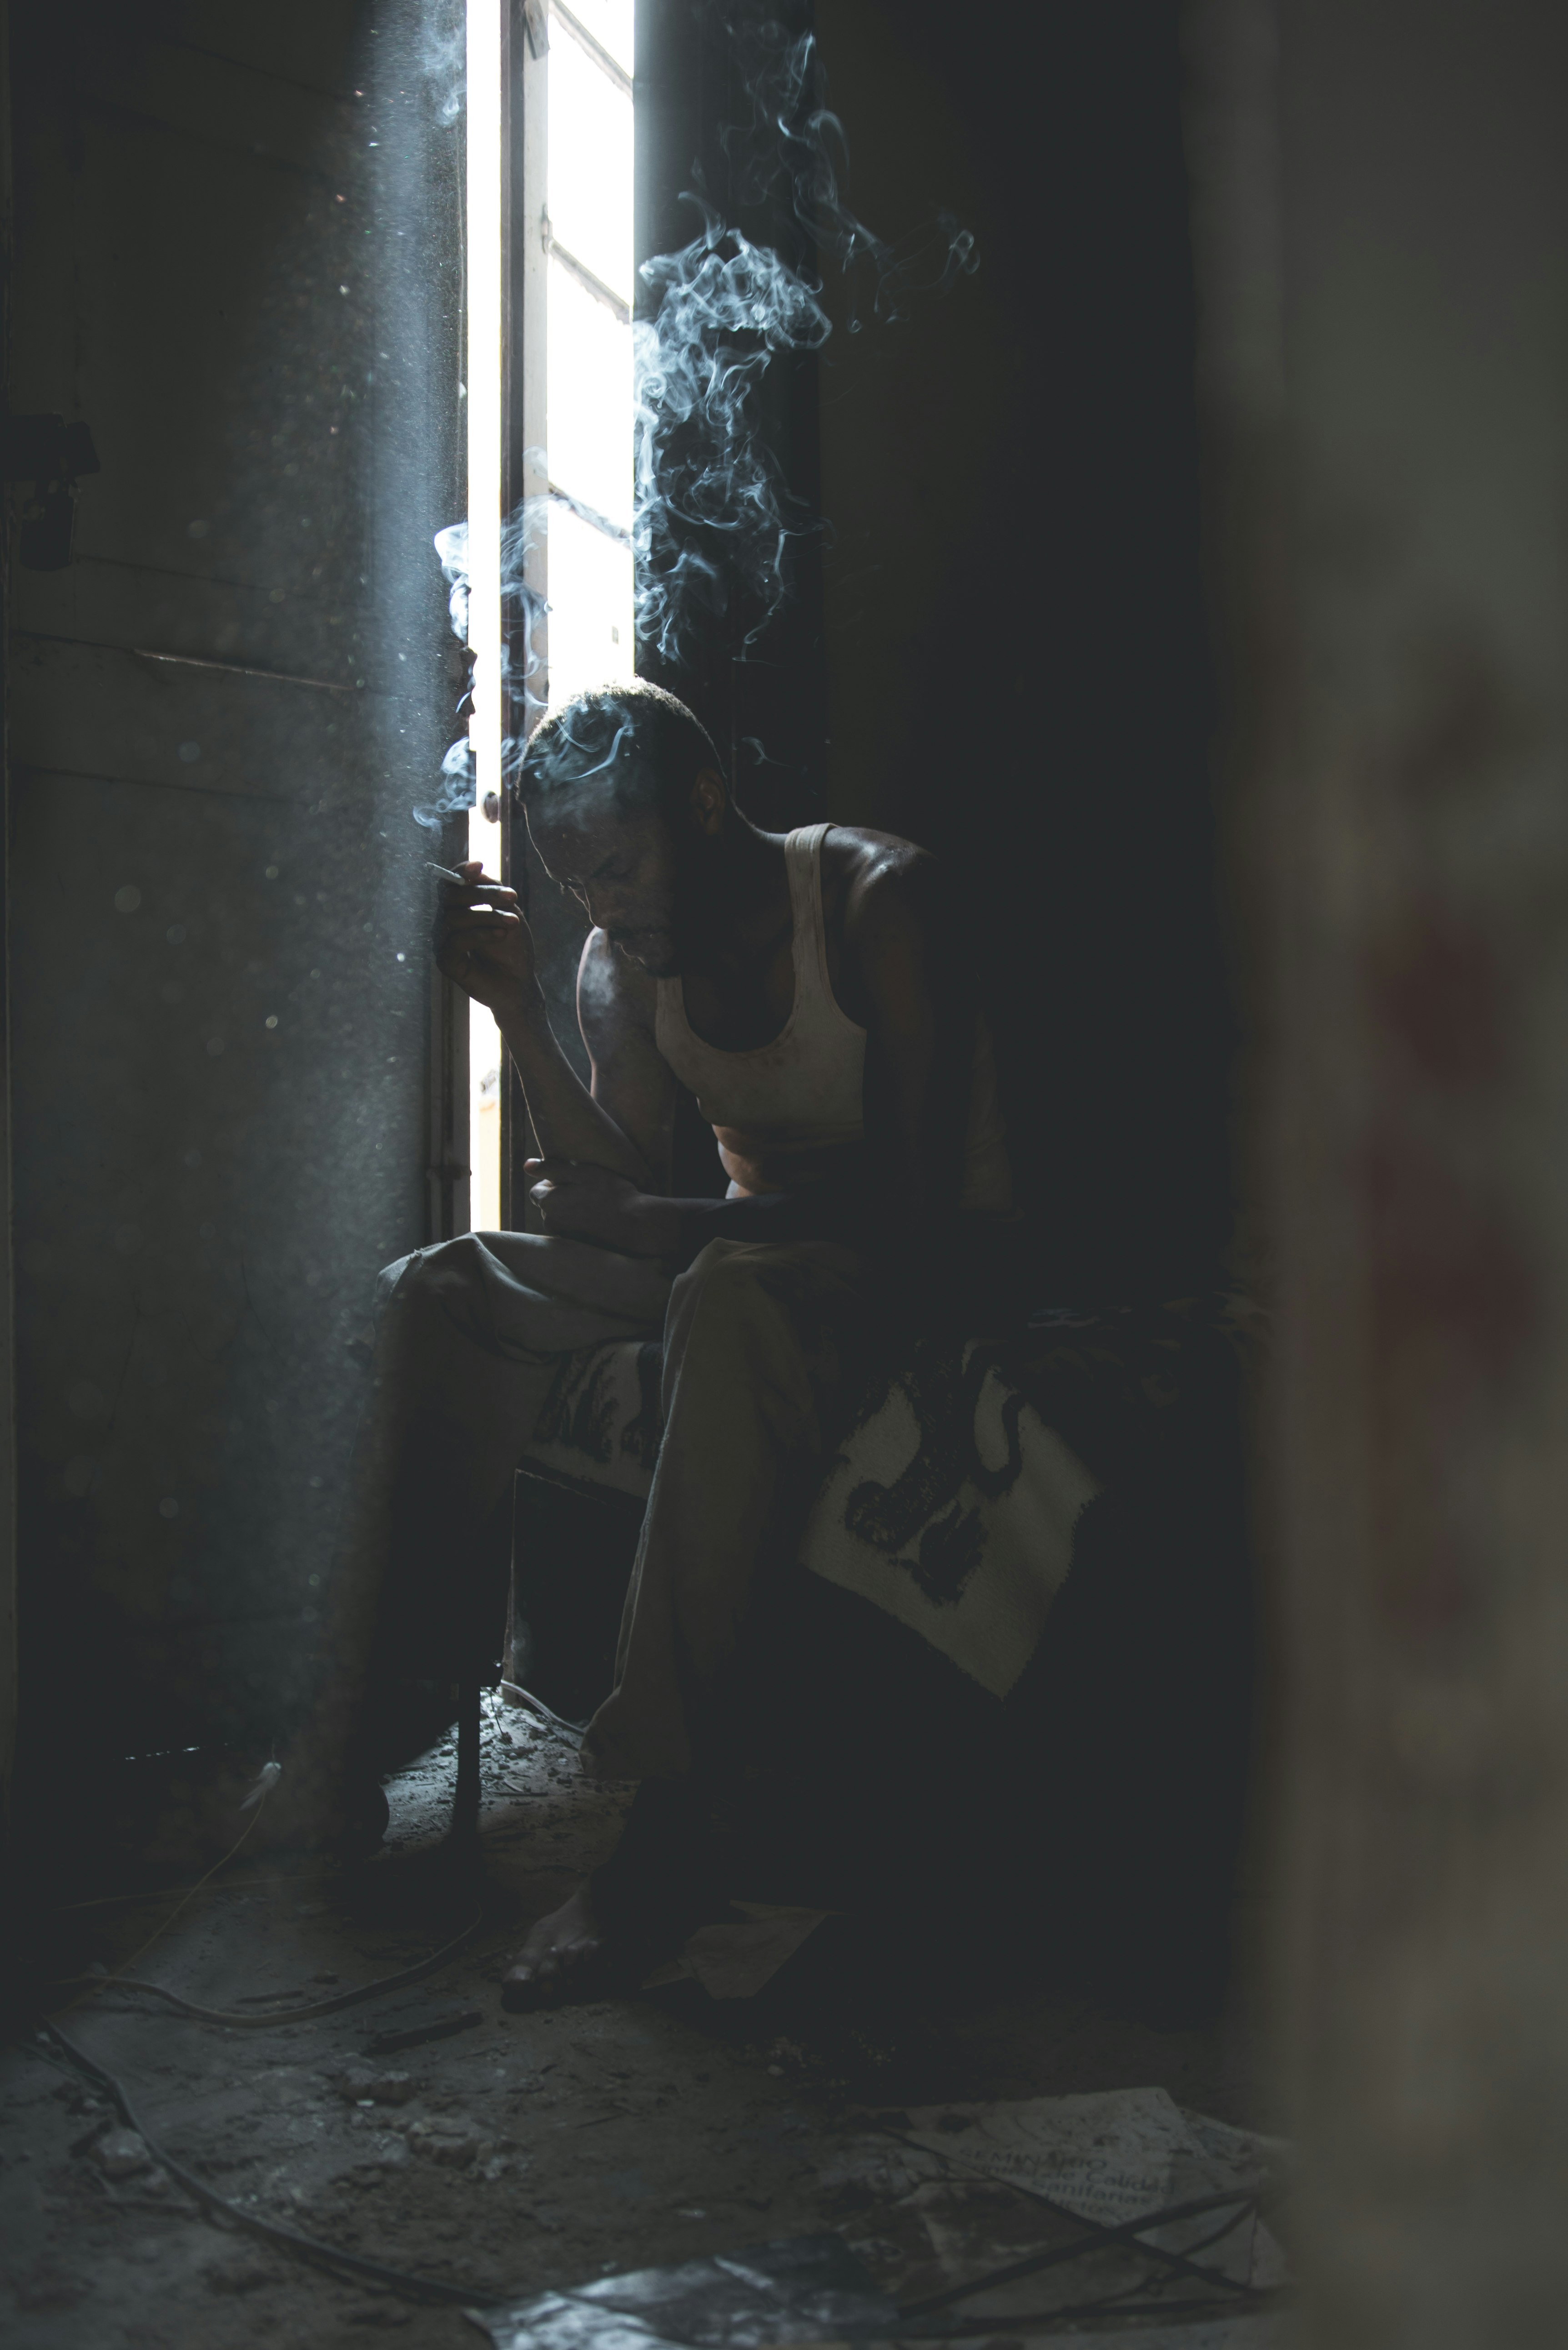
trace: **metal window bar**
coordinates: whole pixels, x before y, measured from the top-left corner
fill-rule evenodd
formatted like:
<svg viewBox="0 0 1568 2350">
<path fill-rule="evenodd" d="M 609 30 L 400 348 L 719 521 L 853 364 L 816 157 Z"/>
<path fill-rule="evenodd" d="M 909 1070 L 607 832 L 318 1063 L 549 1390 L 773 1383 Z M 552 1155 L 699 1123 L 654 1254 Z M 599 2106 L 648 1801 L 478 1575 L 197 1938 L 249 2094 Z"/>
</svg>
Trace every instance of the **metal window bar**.
<svg viewBox="0 0 1568 2350">
<path fill-rule="evenodd" d="M 587 57 L 609 78 L 616 88 L 629 99 L 633 94 L 633 78 L 602 45 L 592 32 L 559 0 L 552 0 L 550 13 L 552 19 L 560 24 Z"/>
</svg>

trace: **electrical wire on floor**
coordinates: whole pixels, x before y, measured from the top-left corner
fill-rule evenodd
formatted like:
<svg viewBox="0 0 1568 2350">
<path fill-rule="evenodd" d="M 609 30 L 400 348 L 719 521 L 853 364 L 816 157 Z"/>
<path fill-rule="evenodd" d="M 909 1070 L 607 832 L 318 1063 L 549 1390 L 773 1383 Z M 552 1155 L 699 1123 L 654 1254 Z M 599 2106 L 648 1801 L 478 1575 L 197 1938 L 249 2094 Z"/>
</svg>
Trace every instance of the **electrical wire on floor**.
<svg viewBox="0 0 1568 2350">
<path fill-rule="evenodd" d="M 1116 2225 L 1090 2220 L 1011 2178 L 1007 2184 L 1091 2232 L 1072 2244 L 1054 2246 L 929 2296 L 907 2307 L 906 2316 L 930 2314 L 955 2303 L 1078 2258 L 1085 2250 L 1120 2246 L 1150 2254 L 1203 2279 L 1208 2284 L 1221 2283 L 1241 2295 L 1253 2289 L 1194 2262 L 1189 2254 L 1227 2234 L 1259 2205 L 1256 2189 L 1240 2189 L 1195 2199 Z M 1236 2217 L 1202 2245 L 1178 2251 L 1167 2247 L 1147 2246 L 1137 2241 L 1145 2230 L 1203 2215 L 1240 2204 Z"/>
<path fill-rule="evenodd" d="M 1075 2242 L 1044 2251 L 900 2308 L 895 2325 L 852 2333 L 855 2339 L 957 2340 L 1018 2331 L 1048 2332 L 1096 2316 L 1197 2318 L 1263 2309 L 1289 2299 L 1288 2290 L 1246 2285 L 1191 2259 L 1261 2209 L 1261 2189 L 1245 2188 L 1172 2205 L 1115 2226 L 1087 2220 L 1014 2180 L 1021 2192 L 1085 2230 Z M 210 2187 L 147 2133 L 120 2079 L 85 2054 L 49 2016 L 37 2025 L 38 2044 L 58 2048 L 72 2068 L 110 2097 L 128 2127 L 140 2135 L 150 2157 L 203 2209 L 288 2253 L 342 2276 L 431 2304 L 483 2306 L 521 2296 L 472 2284 L 457 2285 L 395 2269 L 262 2218 Z M 1109 2247 L 1136 2251 L 1189 2278 L 1229 2288 L 1230 2299 L 1132 2301 L 1144 2283 L 1079 2304 L 1034 2313 L 953 2319 L 938 2314 L 957 2302 Z M 67 1979 L 87 1985 L 80 1997 L 56 2014 L 68 2013 L 86 1998 L 110 1987 L 157 1997 L 182 2018 L 232 2029 L 277 2029 L 334 2014 L 426 1978 L 439 1970 L 481 1930 L 483 1911 L 456 1937 L 417 1965 L 333 1998 L 262 2015 L 207 2008 L 159 1986 L 120 1972 Z M 247 1800 L 254 1813 L 234 1844 L 187 1893 L 128 1963 L 131 1964 L 168 1931 L 185 1907 L 237 1853 L 254 1828 L 279 1773 L 270 1764 Z M 1238 2206 L 1234 2218 L 1185 2253 L 1139 2241 L 1148 2230 Z M 514 1698 L 577 1743 L 581 1735 L 520 1689 Z"/>
<path fill-rule="evenodd" d="M 875 2328 L 848 2330 L 842 2338 L 955 2340 L 1012 2333 L 1026 2324 L 1035 2334 L 1102 2314 L 1193 2319 L 1272 2307 L 1290 2298 L 1283 2289 L 1238 2288 L 1238 2298 L 1133 2302 L 1124 2293 L 1039 2313 L 944 2320 L 940 2308 L 1046 2266 L 1063 2264 L 1112 2245 L 1158 2254 L 1161 2249 L 1136 2241 L 1147 2230 L 1235 2204 L 1256 2209 L 1258 2190 L 1240 2189 L 1162 2208 L 1112 2228 L 1066 2213 L 1087 2231 L 1075 2243 L 974 2279 L 948 2292 L 900 2307 L 896 2322 Z M 219 2193 L 167 2151 L 145 2128 L 121 2080 L 88 2055 L 52 2021 L 39 2026 L 38 2041 L 59 2049 L 74 2070 L 111 2098 L 128 2127 L 139 2133 L 149 2155 L 202 2206 L 289 2254 L 348 2278 L 426 2303 L 490 2306 L 524 2297 L 517 2290 L 447 2282 L 400 2271 L 268 2220 Z M 1231 2282 L 1193 2264 L 1209 2285 Z M 359 1994 L 367 1997 L 389 1986 L 384 1982 Z"/>
<path fill-rule="evenodd" d="M 46 2017 L 36 2028 L 39 2044 L 57 2046 L 78 2073 L 109 2095 L 128 2126 L 140 2136 L 151 2158 L 206 2210 L 223 2213 L 231 2222 L 294 2255 L 347 2276 L 426 2302 L 469 2304 L 495 2298 L 491 2288 L 452 2286 L 383 2265 L 262 2218 L 215 2190 L 165 2149 L 144 2127 L 120 2079 L 93 2060 L 63 2032 L 55 2017 Z M 414 1966 L 330 1999 L 264 2015 L 206 2008 L 159 1986 L 120 1974 L 86 1977 L 88 1988 L 82 1998 L 112 1986 L 156 1996 L 184 2019 L 239 2029 L 276 2029 L 333 2014 L 422 1980 L 438 1970 L 478 1933 L 484 1920 L 482 1910 L 456 1938 Z M 171 1927 L 184 1900 L 135 1955 L 139 1957 Z M 230 1858 L 254 1825 L 254 1817 L 224 1859 Z M 57 2013 L 68 2013 L 80 1999 Z"/>
<path fill-rule="evenodd" d="M 1195 2260 L 1191 2255 L 1223 2239 L 1248 2215 L 1260 2213 L 1263 2195 L 1261 2187 L 1236 2189 L 1191 2199 L 1124 2223 L 1111 2224 L 1090 2220 L 1014 2178 L 1007 2182 L 1013 2189 L 1087 2231 L 1075 2243 L 1051 2247 L 908 2305 L 903 2314 L 909 2318 L 932 2314 L 952 2303 L 1076 2259 L 1094 2250 L 1115 2246 L 1133 2250 L 1189 2278 L 1225 2289 L 1232 2297 L 1227 2307 L 1252 2307 L 1274 2289 L 1253 2287 Z M 1239 2205 L 1235 2219 L 1199 2243 L 1181 2251 L 1139 2241 L 1147 2230 L 1227 2209 Z M 883 2133 L 924 2152 L 918 2142 L 891 2128 Z M 990 2178 L 991 2175 L 977 2167 L 967 2174 L 973 2178 Z M 950 2169 L 952 2158 L 940 2158 Z"/>
<path fill-rule="evenodd" d="M 171 1888 L 155 1887 L 113 1895 L 105 1895 L 58 1906 L 48 1914 L 61 1918 L 90 1909 L 150 1903 L 164 1897 Z M 327 1881 L 334 1872 L 322 1870 L 288 1873 L 284 1876 L 238 1877 L 220 1890 L 230 1890 L 238 1886 L 247 1890 L 285 1884 L 298 1887 Z M 186 1899 L 205 1888 L 213 1871 L 210 1871 L 196 1885 L 184 1889 Z M 224 1858 L 233 1858 L 237 1844 Z"/>
<path fill-rule="evenodd" d="M 399 1989 L 417 1983 L 442 1967 L 481 1930 L 485 1918 L 482 1909 L 457 1937 L 415 1965 L 331 1998 L 262 2014 L 211 2008 L 191 2002 L 161 1986 L 120 1973 L 68 1978 L 70 1981 L 88 1981 L 98 1990 L 112 1987 L 154 1996 L 183 2018 L 226 2028 L 273 2029 L 324 2018 Z"/>
<path fill-rule="evenodd" d="M 39 2028 L 39 2039 L 50 2041 L 65 2054 L 74 2070 L 111 2098 L 127 2126 L 140 2135 L 150 2157 L 206 2210 L 221 2213 L 234 2224 L 296 2257 L 341 2275 L 425 2302 L 445 2304 L 487 2304 L 510 2296 L 495 2293 L 495 2288 L 452 2284 L 394 2269 L 262 2218 L 213 2189 L 171 2154 L 145 2129 L 120 2080 L 85 2054 L 54 2022 L 47 2021 Z"/>
<path fill-rule="evenodd" d="M 84 1985 L 78 1997 L 54 2013 L 66 2014 L 108 1987 L 133 1991 L 159 1999 L 183 2018 L 228 2028 L 273 2029 L 329 2016 L 361 2002 L 419 1981 L 441 1968 L 479 1932 L 483 1922 L 483 1908 L 459 1935 L 422 1961 L 355 1990 L 326 2000 L 260 2015 L 210 2008 L 187 2000 L 160 1985 L 134 1977 L 126 1971 L 169 1930 L 187 1905 L 239 1851 L 256 1825 L 283 1769 L 275 1761 L 265 1764 L 240 1807 L 252 1814 L 234 1845 L 183 1896 L 155 1931 L 116 1972 L 94 1972 L 63 1979 L 65 1983 Z"/>
<path fill-rule="evenodd" d="M 121 2080 L 80 2049 L 50 2016 L 36 2028 L 39 2042 L 60 2049 L 75 2070 L 110 2097 L 129 2129 L 137 2131 L 152 2159 L 203 2208 L 286 2252 L 336 2273 L 426 2303 L 446 2305 L 484 2303 L 500 2298 L 493 2287 L 452 2284 L 389 2267 L 263 2218 L 218 2192 L 163 2147 L 144 2126 Z M 478 1934 L 484 1921 L 482 1910 L 462 1932 L 421 1962 L 330 1999 L 262 2015 L 203 2007 L 158 1985 L 120 1973 L 71 1979 L 88 1985 L 79 1999 L 57 2013 L 67 2013 L 84 1999 L 109 1987 L 140 1991 L 161 2000 L 182 2018 L 234 2029 L 274 2030 L 331 2015 L 425 1979 L 441 1969 Z M 234 1845 L 184 1897 L 134 1957 L 139 1958 L 167 1931 L 186 1904 L 238 1850 L 254 1827 L 276 1773 L 262 1782 L 254 1813 Z"/>
<path fill-rule="evenodd" d="M 1295 2297 L 1291 2287 L 1260 2289 L 1244 2303 L 1214 2298 L 1128 2300 L 1114 2294 L 1047 2310 L 935 2324 L 899 2319 L 896 2326 L 860 2335 L 846 2328 L 838 2338 L 907 2342 L 1012 2338 L 1026 2332 L 1032 2339 L 1066 2330 L 1081 2340 L 1085 2320 L 1103 2319 L 1118 2324 L 1125 2320 L 1159 2319 L 1166 2325 L 1239 2318 L 1289 2305 Z"/>
<path fill-rule="evenodd" d="M 57 2019 L 111 1986 L 154 1996 L 182 2018 L 233 2029 L 272 2030 L 331 2015 L 421 1981 L 435 1972 L 478 1934 L 484 1921 L 482 1909 L 462 1932 L 421 1962 L 330 1999 L 262 2015 L 204 2007 L 155 1984 L 119 1972 L 67 1979 L 86 1985 L 78 1997 L 36 2025 L 36 2043 L 47 2052 L 51 2043 L 62 2052 L 72 2068 L 109 2096 L 128 2126 L 140 2137 L 150 2157 L 202 2207 L 291 2254 L 341 2275 L 427 2303 L 447 2305 L 491 2302 L 498 2298 L 493 2288 L 452 2285 L 381 2264 L 265 2219 L 219 2193 L 167 2151 L 144 2127 L 120 2079 L 91 2058 L 65 2033 Z M 239 1850 L 254 1827 L 281 1771 L 275 1763 L 265 1767 L 244 1805 L 253 1814 L 233 1846 L 182 1897 L 159 1928 L 132 1955 L 131 1965 L 168 1931 L 188 1903 Z"/>
<path fill-rule="evenodd" d="M 128 2127 L 139 2133 L 149 2154 L 203 2208 L 286 2252 L 341 2276 L 428 2303 L 493 2307 L 524 2297 L 517 2289 L 452 2283 L 395 2269 L 264 2219 L 212 2189 L 149 2135 L 119 2078 L 85 2054 L 56 2023 L 43 2024 L 38 2035 L 61 2050 L 74 2070 L 111 2097 Z M 1240 2314 L 1237 2300 L 1134 2302 L 1113 2295 L 1036 2314 L 943 2321 L 926 2316 L 927 2303 L 904 2305 L 891 2322 L 876 2327 L 843 2329 L 839 2338 L 872 2341 L 955 2340 L 1014 2333 L 1026 2324 L 1035 2334 L 1099 2315 L 1192 2319 Z M 1068 2260 L 1102 2248 L 1107 2234 L 1116 2240 L 1195 2213 L 1189 2203 L 1150 2213 L 1115 2230 L 1096 2230 L 1053 2257 Z M 1248 2294 L 1248 2309 L 1278 2305 L 1290 2296 L 1278 2289 Z M 961 2291 L 971 2294 L 997 2279 L 976 2280 Z M 1243 2196 L 1206 2199 L 1209 2209 L 1226 2199 L 1248 2199 Z"/>
<path fill-rule="evenodd" d="M 1244 2284 L 1195 2261 L 1191 2256 L 1221 2241 L 1246 2220 L 1258 2218 L 1265 2195 L 1262 2187 L 1239 2188 L 1172 2204 L 1113 2226 L 1088 2220 L 1014 2180 L 1007 2183 L 1086 2230 L 1074 2243 L 1057 2246 L 899 2307 L 898 2340 L 957 2340 L 1012 2335 L 1026 2330 L 1032 2336 L 1082 2325 L 1085 2320 L 1159 2317 L 1171 2324 L 1237 2317 L 1287 2304 L 1294 2296 L 1289 2285 L 1259 2287 Z M 1098 2251 L 1118 2248 L 1170 2262 L 1169 2283 L 1200 2282 L 1210 2288 L 1209 2297 L 1149 2297 L 1151 2281 L 1147 2274 L 1116 2293 L 1042 2311 L 993 2313 L 970 2317 L 945 2318 L 938 2314 L 951 2305 L 1049 2267 L 1068 2264 Z M 1140 2241 L 1149 2230 L 1230 2209 L 1232 2216 L 1180 2253 Z M 1229 2298 L 1214 2293 L 1216 2285 L 1227 2288 Z"/>
<path fill-rule="evenodd" d="M 240 1808 L 251 1814 L 234 1843 L 177 1902 L 175 1908 L 125 1963 L 131 1966 L 168 1931 L 186 1907 L 240 1851 L 261 1818 L 267 1799 L 281 1775 L 281 1766 L 274 1760 L 264 1765 Z M 68 2013 L 117 1978 L 96 1974 L 65 1979 L 70 1982 L 84 1982 L 88 1987 L 57 2013 Z"/>
</svg>

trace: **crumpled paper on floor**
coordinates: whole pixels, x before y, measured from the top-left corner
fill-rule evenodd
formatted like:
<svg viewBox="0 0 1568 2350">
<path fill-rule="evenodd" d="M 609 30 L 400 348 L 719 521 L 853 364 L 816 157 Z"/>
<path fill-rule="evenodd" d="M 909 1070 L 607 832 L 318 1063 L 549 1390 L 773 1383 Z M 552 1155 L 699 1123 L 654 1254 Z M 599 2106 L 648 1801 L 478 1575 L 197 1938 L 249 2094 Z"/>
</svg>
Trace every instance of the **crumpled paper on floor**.
<svg viewBox="0 0 1568 2350">
<path fill-rule="evenodd" d="M 897 2331 L 897 2307 L 875 2286 L 864 2266 L 836 2234 L 784 2240 L 664 2268 L 627 2272 L 506 2307 L 463 2313 L 501 2350 L 660 2350 L 660 2345 L 695 2345 L 695 2350 L 764 2350 L 764 2345 L 829 2342 L 848 2332 Z"/>
</svg>

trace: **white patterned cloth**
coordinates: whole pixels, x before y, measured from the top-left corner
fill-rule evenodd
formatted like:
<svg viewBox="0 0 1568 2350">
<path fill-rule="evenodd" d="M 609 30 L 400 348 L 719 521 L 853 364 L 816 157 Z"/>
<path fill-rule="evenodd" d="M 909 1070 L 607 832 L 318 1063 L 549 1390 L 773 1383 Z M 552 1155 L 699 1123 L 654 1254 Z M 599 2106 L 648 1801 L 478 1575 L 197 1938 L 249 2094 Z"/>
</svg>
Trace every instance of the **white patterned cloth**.
<svg viewBox="0 0 1568 2350">
<path fill-rule="evenodd" d="M 1071 1566 L 1075 1523 L 1100 1488 L 1095 1477 L 997 1365 L 993 1350 L 973 1341 L 944 1354 L 928 1342 L 892 1377 L 874 1382 L 840 1448 L 830 1457 L 800 1543 L 799 1563 L 904 1623 L 997 1698 L 1005 1698 L 1035 1651 L 1053 1602 Z M 649 1496 L 659 1441 L 660 1346 L 621 1341 L 583 1350 L 562 1363 L 523 1463 L 639 1498 Z"/>
</svg>

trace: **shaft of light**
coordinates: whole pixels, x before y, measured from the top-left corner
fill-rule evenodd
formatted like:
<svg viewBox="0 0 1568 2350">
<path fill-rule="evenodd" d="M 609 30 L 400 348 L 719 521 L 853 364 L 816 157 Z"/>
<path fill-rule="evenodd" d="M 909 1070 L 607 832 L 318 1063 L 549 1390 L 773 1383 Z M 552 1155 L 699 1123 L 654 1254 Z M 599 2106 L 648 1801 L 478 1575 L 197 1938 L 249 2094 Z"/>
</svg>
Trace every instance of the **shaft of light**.
<svg viewBox="0 0 1568 2350">
<path fill-rule="evenodd" d="M 471 739 L 475 753 L 477 798 L 501 790 L 502 711 L 499 687 L 501 643 L 500 546 L 502 488 L 502 0 L 466 0 L 467 438 L 470 588 L 469 644 L 476 657 Z"/>
</svg>

